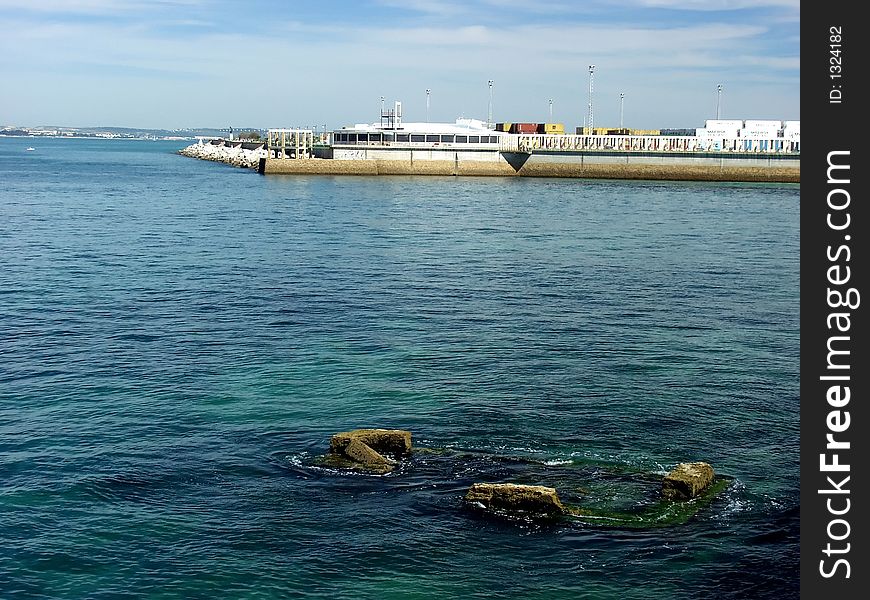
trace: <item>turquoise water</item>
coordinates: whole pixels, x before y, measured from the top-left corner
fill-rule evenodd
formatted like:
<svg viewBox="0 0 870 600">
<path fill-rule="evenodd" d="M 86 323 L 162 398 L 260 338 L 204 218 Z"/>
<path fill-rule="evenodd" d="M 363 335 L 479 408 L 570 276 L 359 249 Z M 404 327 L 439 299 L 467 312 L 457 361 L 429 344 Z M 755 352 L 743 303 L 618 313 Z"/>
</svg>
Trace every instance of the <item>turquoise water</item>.
<svg viewBox="0 0 870 600">
<path fill-rule="evenodd" d="M 423 177 L 272 177 L 173 154 L 186 142 L 0 139 L 0 598 L 778 598 L 798 597 L 799 187 L 779 185 Z M 463 510 L 461 495 L 475 481 L 546 483 L 579 505 L 634 510 L 657 497 L 653 476 L 687 460 L 706 460 L 733 485 L 684 524 L 646 529 L 565 520 L 552 523 L 494 520 Z M 352 475 L 315 467 L 332 433 L 359 427 L 410 428 L 416 445 L 440 450 L 419 453 L 389 476 Z"/>
</svg>

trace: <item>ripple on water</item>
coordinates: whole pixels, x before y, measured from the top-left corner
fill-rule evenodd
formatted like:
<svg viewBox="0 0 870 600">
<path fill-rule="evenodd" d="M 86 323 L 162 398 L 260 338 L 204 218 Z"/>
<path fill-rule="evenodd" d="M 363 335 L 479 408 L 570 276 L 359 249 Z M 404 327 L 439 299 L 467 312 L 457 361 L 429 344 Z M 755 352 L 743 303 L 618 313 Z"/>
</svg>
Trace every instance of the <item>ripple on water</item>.
<svg viewBox="0 0 870 600">
<path fill-rule="evenodd" d="M 0 546 L 0 596 L 73 598 L 122 597 L 416 597 L 765 598 L 796 597 L 799 397 L 798 186 L 522 179 L 265 177 L 172 154 L 185 143 L 45 139 L 34 159 L 22 164 L 14 140 L 0 138 L 0 298 Z M 734 483 L 707 507 L 679 527 L 634 530 L 569 522 L 548 525 L 482 519 L 462 509 L 461 496 L 473 481 L 512 481 L 551 484 L 573 502 L 630 508 L 653 501 L 657 477 L 684 460 L 706 460 Z M 445 452 L 420 453 L 386 476 L 347 475 L 312 465 L 333 433 L 359 427 L 411 428 L 417 445 Z"/>
</svg>

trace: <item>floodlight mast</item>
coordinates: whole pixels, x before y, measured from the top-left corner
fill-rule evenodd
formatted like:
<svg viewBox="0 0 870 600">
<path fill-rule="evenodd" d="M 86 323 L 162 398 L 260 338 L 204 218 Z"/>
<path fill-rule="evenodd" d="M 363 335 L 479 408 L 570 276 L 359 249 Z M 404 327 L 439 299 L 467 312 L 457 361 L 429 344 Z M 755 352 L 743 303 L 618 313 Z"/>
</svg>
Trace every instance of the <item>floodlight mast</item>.
<svg viewBox="0 0 870 600">
<path fill-rule="evenodd" d="M 593 110 L 593 86 L 595 65 L 589 65 L 588 69 L 589 75 L 589 94 L 588 113 L 587 118 L 589 130 L 589 134 L 594 133 Z"/>
</svg>

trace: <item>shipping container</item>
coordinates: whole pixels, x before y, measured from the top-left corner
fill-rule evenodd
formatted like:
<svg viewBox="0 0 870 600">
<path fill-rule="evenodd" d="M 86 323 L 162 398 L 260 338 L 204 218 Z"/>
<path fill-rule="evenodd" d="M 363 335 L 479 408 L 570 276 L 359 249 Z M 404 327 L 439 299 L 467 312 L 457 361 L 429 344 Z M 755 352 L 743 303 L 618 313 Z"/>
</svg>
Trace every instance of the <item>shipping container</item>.
<svg viewBox="0 0 870 600">
<path fill-rule="evenodd" d="M 732 129 L 714 128 L 707 127 L 707 128 L 697 130 L 697 135 L 701 137 L 727 139 L 737 139 L 740 130 L 737 128 Z"/>
<path fill-rule="evenodd" d="M 629 135 L 631 131 L 627 128 L 617 128 L 615 129 L 609 129 L 606 131 L 606 135 Z"/>
<path fill-rule="evenodd" d="M 739 131 L 739 137 L 741 138 L 753 140 L 763 140 L 774 139 L 780 137 L 780 133 L 779 130 L 773 129 L 745 128 L 740 130 Z"/>
<path fill-rule="evenodd" d="M 660 136 L 696 136 L 696 129 L 692 128 L 680 128 L 678 129 L 660 129 Z"/>
<path fill-rule="evenodd" d="M 743 120 L 707 120 L 705 123 L 705 128 L 710 129 L 739 129 L 745 126 Z"/>
<path fill-rule="evenodd" d="M 533 134 L 537 133 L 538 123 L 512 123 L 510 127 L 510 133 L 514 133 Z"/>
<path fill-rule="evenodd" d="M 768 120 L 745 120 L 743 127 L 746 129 L 775 129 L 777 130 L 782 128 L 782 121 Z"/>
<path fill-rule="evenodd" d="M 538 126 L 537 132 L 543 134 L 565 134 L 564 124 L 560 123 L 539 123 Z"/>
</svg>

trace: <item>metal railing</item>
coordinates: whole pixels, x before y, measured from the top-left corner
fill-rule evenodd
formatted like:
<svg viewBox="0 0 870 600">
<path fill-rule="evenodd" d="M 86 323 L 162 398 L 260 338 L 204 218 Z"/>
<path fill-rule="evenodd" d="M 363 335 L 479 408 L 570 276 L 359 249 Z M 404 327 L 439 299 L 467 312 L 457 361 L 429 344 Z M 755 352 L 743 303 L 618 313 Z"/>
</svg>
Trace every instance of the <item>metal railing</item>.
<svg viewBox="0 0 870 600">
<path fill-rule="evenodd" d="M 798 141 L 781 138 L 761 139 L 763 140 L 703 138 L 692 136 L 650 136 L 591 135 L 517 134 L 501 136 L 499 151 L 531 153 L 538 151 L 556 152 L 561 151 L 673 152 L 719 152 L 800 154 L 800 145 Z"/>
</svg>

